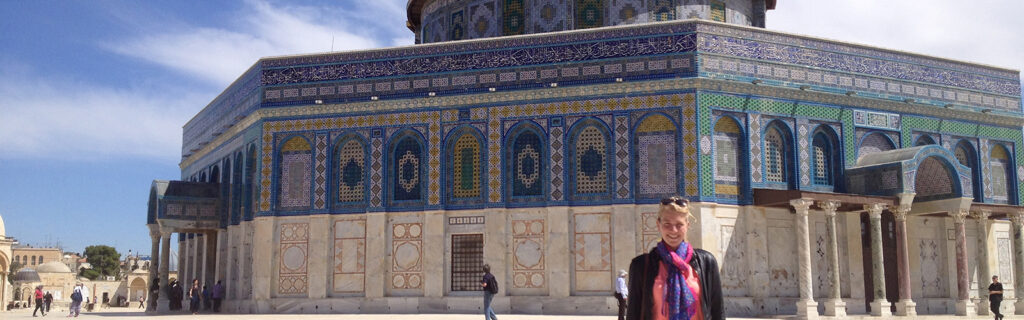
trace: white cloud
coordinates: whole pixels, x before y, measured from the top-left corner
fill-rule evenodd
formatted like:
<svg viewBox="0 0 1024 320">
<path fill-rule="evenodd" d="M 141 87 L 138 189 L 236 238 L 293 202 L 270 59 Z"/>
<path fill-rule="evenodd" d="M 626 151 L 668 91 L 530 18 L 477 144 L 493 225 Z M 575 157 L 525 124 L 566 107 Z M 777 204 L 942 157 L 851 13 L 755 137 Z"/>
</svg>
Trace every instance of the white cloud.
<svg viewBox="0 0 1024 320">
<path fill-rule="evenodd" d="M 267 2 L 254 0 L 246 2 L 245 10 L 230 29 L 192 26 L 180 27 L 175 30 L 158 33 L 146 33 L 134 39 L 105 45 L 111 50 L 117 53 L 151 62 L 202 79 L 215 86 L 224 87 L 238 77 L 261 57 L 322 52 L 340 51 L 374 48 L 387 44 L 375 40 L 374 33 L 382 31 L 380 27 L 360 23 L 368 14 L 372 7 L 357 11 L 342 11 L 328 7 L 290 6 L 274 6 Z"/>
<path fill-rule="evenodd" d="M 1024 41 L 1016 34 L 1018 13 L 1024 11 L 1024 1 L 988 0 L 979 0 L 968 3 L 954 0 L 867 0 L 847 1 L 786 0 L 779 1 L 776 10 L 769 11 L 766 21 L 769 29 L 880 47 L 921 54 L 1018 70 L 1024 67 L 1024 60 L 1020 59 L 1020 52 L 1024 52 Z"/>
<path fill-rule="evenodd" d="M 174 94 L 170 92 L 154 93 L 98 87 L 72 80 L 40 79 L 21 73 L 21 77 L 0 77 L 0 138 L 0 159 L 23 159 L 52 158 L 70 160 L 99 160 L 114 157 L 139 157 L 155 159 L 174 159 L 180 152 L 181 126 L 189 118 L 187 110 L 195 110 L 194 105 L 207 99 L 198 95 Z"/>
</svg>

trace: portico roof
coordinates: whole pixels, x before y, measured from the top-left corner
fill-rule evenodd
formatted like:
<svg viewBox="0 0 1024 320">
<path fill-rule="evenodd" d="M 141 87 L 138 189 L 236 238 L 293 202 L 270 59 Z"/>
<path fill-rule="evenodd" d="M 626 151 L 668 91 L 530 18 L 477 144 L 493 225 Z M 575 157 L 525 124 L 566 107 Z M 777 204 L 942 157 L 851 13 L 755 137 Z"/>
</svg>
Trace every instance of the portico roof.
<svg viewBox="0 0 1024 320">
<path fill-rule="evenodd" d="M 759 189 L 753 189 L 754 201 L 754 205 L 758 206 L 788 208 L 791 206 L 789 201 L 799 199 L 808 199 L 816 202 L 820 201 L 833 200 L 840 202 L 840 206 L 836 212 L 855 212 L 864 211 L 863 205 L 874 204 L 885 204 L 891 207 L 899 204 L 899 198 L 895 196 L 873 196 L 843 193 L 813 192 L 809 191 L 797 190 Z"/>
</svg>

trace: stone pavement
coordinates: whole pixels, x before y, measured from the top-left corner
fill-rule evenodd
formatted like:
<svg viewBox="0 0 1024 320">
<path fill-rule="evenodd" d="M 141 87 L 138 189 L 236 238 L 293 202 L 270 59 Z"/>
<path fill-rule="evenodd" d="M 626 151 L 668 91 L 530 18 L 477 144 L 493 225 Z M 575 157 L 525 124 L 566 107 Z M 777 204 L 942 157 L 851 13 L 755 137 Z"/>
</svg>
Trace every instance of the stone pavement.
<svg viewBox="0 0 1024 320">
<path fill-rule="evenodd" d="M 312 320 L 316 319 L 347 320 L 479 320 L 483 315 L 471 314 L 260 314 L 256 315 L 248 314 L 207 314 L 203 313 L 197 316 L 185 313 L 169 315 L 151 316 L 132 308 L 111 308 L 92 312 L 83 312 L 79 318 L 84 319 L 151 319 L 155 317 L 161 320 L 192 319 L 197 318 L 231 320 L 253 319 Z M 568 320 L 572 319 L 593 320 L 615 320 L 616 316 L 522 315 L 515 314 L 511 315 L 498 315 L 500 320 Z M 66 309 L 55 309 L 44 317 L 32 318 L 32 309 L 22 309 L 0 312 L 0 319 L 64 319 L 67 315 Z M 887 319 L 910 320 L 959 320 L 992 319 L 992 316 L 976 317 L 959 317 L 947 315 L 921 316 L 911 318 L 903 317 L 891 317 Z M 842 319 L 867 320 L 877 320 L 883 318 L 858 315 L 852 315 Z M 776 316 L 768 318 L 759 319 L 794 319 L 796 316 Z M 1024 316 L 1006 315 L 1005 319 L 1024 319 Z M 728 318 L 738 320 L 759 318 Z M 821 317 L 821 319 L 831 319 L 831 317 Z"/>
</svg>

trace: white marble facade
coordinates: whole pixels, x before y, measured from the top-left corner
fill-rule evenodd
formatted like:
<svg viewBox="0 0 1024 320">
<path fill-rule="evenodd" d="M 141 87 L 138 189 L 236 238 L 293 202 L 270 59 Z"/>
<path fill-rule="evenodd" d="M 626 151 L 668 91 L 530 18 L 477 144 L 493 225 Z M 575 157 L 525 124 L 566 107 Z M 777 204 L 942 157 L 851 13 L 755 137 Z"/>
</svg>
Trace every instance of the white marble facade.
<svg viewBox="0 0 1024 320">
<path fill-rule="evenodd" d="M 501 312 L 560 314 L 612 314 L 616 311 L 612 285 L 618 270 L 627 268 L 632 257 L 649 250 L 657 242 L 656 205 L 615 205 L 611 206 L 531 208 L 274 217 L 260 217 L 227 230 L 230 258 L 218 259 L 218 268 L 228 268 L 228 299 L 225 307 L 230 311 L 268 313 L 368 313 L 479 312 L 481 292 L 453 291 L 451 283 L 452 235 L 482 234 L 484 258 L 502 285 L 494 306 Z M 688 235 L 693 245 L 711 252 L 718 258 L 728 316 L 795 314 L 799 294 L 795 218 L 789 209 L 693 202 L 692 210 L 698 218 Z M 950 314 L 955 312 L 956 276 L 952 218 L 910 216 L 908 240 L 912 293 L 918 314 Z M 864 282 L 863 257 L 869 254 L 862 246 L 859 212 L 837 214 L 842 297 L 850 314 L 866 314 Z M 813 297 L 823 313 L 831 282 L 830 267 L 826 260 L 825 215 L 814 206 L 809 215 Z M 1007 291 L 1004 312 L 1013 311 L 1012 252 L 1009 221 L 994 221 L 989 245 L 991 273 L 1000 275 Z M 976 223 L 966 223 L 973 299 L 978 297 Z"/>
</svg>

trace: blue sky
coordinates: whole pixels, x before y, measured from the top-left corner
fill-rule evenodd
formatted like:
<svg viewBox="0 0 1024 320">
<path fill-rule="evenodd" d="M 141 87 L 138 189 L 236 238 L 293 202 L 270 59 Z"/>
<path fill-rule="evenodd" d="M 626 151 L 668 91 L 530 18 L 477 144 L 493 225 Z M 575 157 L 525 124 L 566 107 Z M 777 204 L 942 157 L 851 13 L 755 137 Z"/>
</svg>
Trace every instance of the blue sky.
<svg viewBox="0 0 1024 320">
<path fill-rule="evenodd" d="M 228 1 L 101 1 L 0 0 L 0 212 L 6 223 L 7 234 L 26 244 L 42 245 L 59 242 L 66 250 L 78 252 L 90 244 L 114 245 L 118 250 L 148 253 L 150 245 L 145 216 L 148 189 L 153 179 L 178 179 L 182 126 L 260 57 L 332 51 L 351 50 L 412 44 L 413 35 L 405 26 L 405 0 L 274 1 L 268 0 Z M 1023 67 L 1024 40 L 1015 33 L 1021 28 L 1015 17 L 1024 12 L 1024 0 L 981 0 L 968 3 L 951 0 L 867 0 L 849 1 L 783 0 L 767 15 L 768 29 L 790 32 L 1016 69 Z"/>
</svg>

